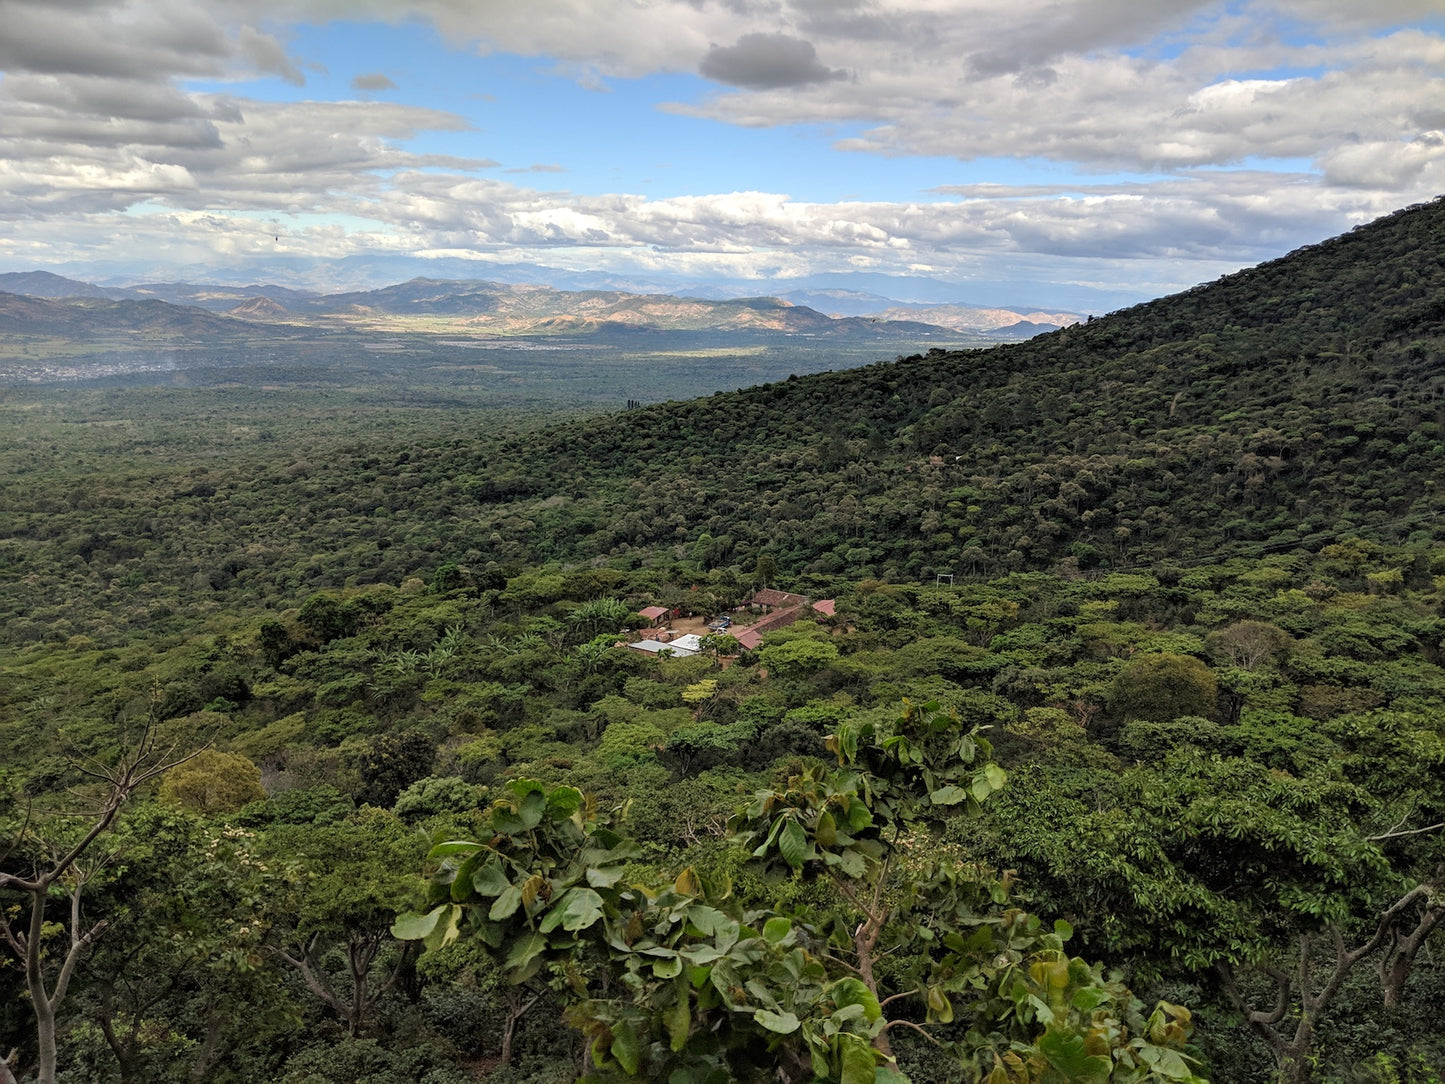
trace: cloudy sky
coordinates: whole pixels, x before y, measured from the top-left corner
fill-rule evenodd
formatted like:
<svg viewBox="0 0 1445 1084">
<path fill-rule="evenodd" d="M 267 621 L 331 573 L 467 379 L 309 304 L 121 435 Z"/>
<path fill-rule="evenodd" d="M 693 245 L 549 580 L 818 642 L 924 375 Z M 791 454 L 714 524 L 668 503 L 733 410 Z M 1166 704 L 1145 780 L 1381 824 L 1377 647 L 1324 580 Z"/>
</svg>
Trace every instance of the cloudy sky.
<svg viewBox="0 0 1445 1084">
<path fill-rule="evenodd" d="M 1445 191 L 1445 6 L 1437 0 L 335 0 L 0 0 L 0 271 L 46 269 L 99 281 L 169 278 L 288 281 L 331 288 L 406 277 L 432 265 L 449 276 L 505 278 L 520 265 L 644 284 L 733 284 L 761 294 L 829 281 L 909 300 L 1016 301 L 1100 309 L 1211 279 Z"/>
</svg>

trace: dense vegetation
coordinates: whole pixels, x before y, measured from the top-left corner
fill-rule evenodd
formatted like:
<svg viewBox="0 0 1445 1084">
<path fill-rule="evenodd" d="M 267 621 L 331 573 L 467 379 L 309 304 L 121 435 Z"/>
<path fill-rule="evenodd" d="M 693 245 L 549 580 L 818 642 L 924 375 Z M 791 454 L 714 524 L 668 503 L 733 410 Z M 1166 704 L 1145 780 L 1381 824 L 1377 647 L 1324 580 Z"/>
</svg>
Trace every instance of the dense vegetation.
<svg viewBox="0 0 1445 1084">
<path fill-rule="evenodd" d="M 596 1079 L 1089 1080 L 1438 1080 L 1445 1056 L 1433 1011 L 1445 995 L 1437 932 L 1445 797 L 1445 540 L 1438 535 L 1445 203 L 1431 204 L 1244 274 L 1021 346 L 923 357 L 619 413 L 556 418 L 435 402 L 383 407 L 378 392 L 130 391 L 105 396 L 6 392 L 0 527 L 0 877 L 9 953 L 0 956 L 0 1033 L 22 1080 L 45 1064 L 47 1015 L 63 1080 L 496 1081 Z M 838 601 L 835 615 L 788 625 L 726 667 L 727 636 L 696 658 L 651 657 L 614 644 L 646 605 L 711 616 L 773 583 Z"/>
</svg>

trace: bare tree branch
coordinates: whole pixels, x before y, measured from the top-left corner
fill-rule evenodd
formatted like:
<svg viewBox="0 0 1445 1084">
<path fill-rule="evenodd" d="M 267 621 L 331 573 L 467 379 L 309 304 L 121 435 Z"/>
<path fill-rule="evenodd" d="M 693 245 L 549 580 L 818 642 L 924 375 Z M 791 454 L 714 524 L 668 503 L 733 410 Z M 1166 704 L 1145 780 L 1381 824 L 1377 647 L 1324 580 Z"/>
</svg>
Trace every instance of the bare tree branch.
<svg viewBox="0 0 1445 1084">
<path fill-rule="evenodd" d="M 1365 837 L 1368 842 L 1377 842 L 1390 839 L 1421 834 L 1445 828 L 1445 821 L 1437 823 L 1423 828 L 1401 831 L 1391 830 L 1381 834 Z"/>
<path fill-rule="evenodd" d="M 907 1027 L 917 1032 L 936 1046 L 941 1048 L 943 1044 L 924 1027 L 914 1022 L 900 1019 L 888 1021 L 880 1031 L 885 1032 L 894 1027 Z"/>
</svg>

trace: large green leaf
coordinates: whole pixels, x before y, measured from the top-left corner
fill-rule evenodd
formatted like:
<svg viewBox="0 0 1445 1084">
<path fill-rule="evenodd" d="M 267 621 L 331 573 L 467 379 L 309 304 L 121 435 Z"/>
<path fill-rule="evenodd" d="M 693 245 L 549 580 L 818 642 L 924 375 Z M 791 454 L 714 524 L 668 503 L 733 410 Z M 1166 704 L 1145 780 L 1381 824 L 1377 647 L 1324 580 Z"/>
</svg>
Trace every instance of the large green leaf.
<svg viewBox="0 0 1445 1084">
<path fill-rule="evenodd" d="M 741 979 L 731 961 L 725 957 L 714 963 L 710 971 L 709 980 L 711 986 L 731 1011 L 741 1011 L 748 1007 L 739 999 L 745 996 Z"/>
<path fill-rule="evenodd" d="M 507 919 L 518 910 L 522 902 L 522 892 L 516 885 L 509 885 L 493 903 L 488 913 L 488 917 L 494 921 L 501 921 Z"/>
<path fill-rule="evenodd" d="M 665 1011 L 665 1023 L 669 1033 L 670 1047 L 674 1052 L 680 1052 L 686 1045 L 691 1025 L 690 996 L 686 982 L 678 982 L 677 987 L 677 1000 Z"/>
<path fill-rule="evenodd" d="M 849 849 L 838 855 L 838 865 L 848 877 L 859 879 L 863 878 L 867 871 L 867 864 L 865 856 L 859 851 Z"/>
<path fill-rule="evenodd" d="M 560 924 L 566 931 L 573 932 L 589 928 L 603 917 L 603 900 L 598 893 L 589 888 L 574 887 L 567 890 L 542 919 L 538 927 L 544 932 L 550 932 Z"/>
<path fill-rule="evenodd" d="M 952 1022 L 954 1015 L 952 1001 L 939 986 L 929 986 L 926 993 L 929 1020 L 947 1024 Z"/>
<path fill-rule="evenodd" d="M 547 795 L 547 806 L 554 818 L 565 819 L 581 808 L 584 803 L 584 794 L 576 788 L 569 786 L 558 786 Z"/>
<path fill-rule="evenodd" d="M 1140 1052 L 1140 1059 L 1149 1065 L 1154 1074 L 1175 1080 L 1198 1081 L 1186 1058 L 1176 1051 L 1168 1048 L 1146 1046 Z"/>
<path fill-rule="evenodd" d="M 626 1073 L 631 1076 L 637 1076 L 641 1065 L 641 1043 L 636 1031 L 630 1021 L 624 1019 L 614 1024 L 612 1030 L 611 1054 Z"/>
<path fill-rule="evenodd" d="M 391 927 L 391 935 L 401 940 L 420 940 L 432 932 L 441 918 L 446 908 L 439 908 L 425 914 L 418 914 L 411 912 L 405 912 L 397 915 Z"/>
<path fill-rule="evenodd" d="M 857 1004 L 864 1010 L 864 1017 L 871 1023 L 880 1019 L 882 1014 L 878 999 L 870 989 L 859 979 L 852 977 L 845 977 L 832 984 L 827 991 L 829 996 L 840 1009 Z"/>
<path fill-rule="evenodd" d="M 471 879 L 473 888 L 478 895 L 489 898 L 502 894 L 511 885 L 506 870 L 500 858 L 495 857 L 474 871 Z"/>
<path fill-rule="evenodd" d="M 703 895 L 704 889 L 701 880 L 692 866 L 688 866 L 681 871 L 674 880 L 674 889 L 679 895 L 697 897 Z"/>
<path fill-rule="evenodd" d="M 714 936 L 729 926 L 731 922 L 727 915 L 716 909 L 707 905 L 695 904 L 687 908 L 686 918 L 689 924 L 697 930 L 699 936 L 707 937 Z"/>
<path fill-rule="evenodd" d="M 785 1035 L 790 1034 L 800 1028 L 800 1020 L 793 1012 L 776 1013 L 760 1008 L 754 1015 L 754 1020 L 760 1025 L 770 1031 Z"/>
<path fill-rule="evenodd" d="M 814 833 L 818 845 L 824 847 L 833 847 L 837 841 L 837 831 L 836 822 L 831 812 L 824 810 L 817 822 Z"/>
<path fill-rule="evenodd" d="M 440 921 L 423 939 L 426 948 L 435 951 L 448 945 L 455 941 L 459 935 L 460 922 L 463 912 L 462 908 L 454 904 L 440 909 Z"/>
<path fill-rule="evenodd" d="M 850 831 L 855 834 L 870 826 L 873 822 L 872 812 L 864 801 L 854 799 L 848 809 L 848 819 Z"/>
<path fill-rule="evenodd" d="M 764 925 L 763 932 L 763 938 L 771 944 L 779 944 L 789 937 L 792 931 L 792 922 L 786 917 L 776 916 L 767 920 Z"/>
<path fill-rule="evenodd" d="M 726 953 L 711 945 L 705 944 L 696 944 L 681 950 L 683 956 L 692 964 L 699 967 L 711 964 L 725 957 Z"/>
<path fill-rule="evenodd" d="M 482 853 L 478 852 L 469 857 L 457 868 L 454 879 L 450 887 L 450 896 L 453 902 L 465 902 L 472 892 L 472 883 L 473 875 L 479 863 L 482 859 Z"/>
<path fill-rule="evenodd" d="M 801 868 L 806 859 L 809 847 L 806 832 L 797 821 L 789 820 L 782 829 L 778 840 L 779 852 L 789 866 L 796 870 Z"/>
<path fill-rule="evenodd" d="M 839 1051 L 840 1084 L 874 1084 L 878 1060 L 875 1050 L 862 1038 L 852 1033 L 846 1032 L 837 1036 L 835 1040 Z"/>
<path fill-rule="evenodd" d="M 1066 1080 L 1083 1084 L 1106 1084 L 1111 1074 L 1112 1064 L 1108 1056 L 1088 1054 L 1084 1037 L 1050 1028 L 1037 1042 L 1037 1047 L 1052 1067 L 1062 1074 Z"/>
<path fill-rule="evenodd" d="M 984 801 L 992 794 L 994 789 L 985 774 L 981 773 L 973 778 L 970 789 L 972 797 L 980 803 Z"/>
<path fill-rule="evenodd" d="M 540 824 L 547 810 L 548 802 L 546 795 L 538 791 L 534 791 L 527 794 L 521 804 L 518 814 L 524 827 L 529 830 Z"/>
<path fill-rule="evenodd" d="M 531 962 L 533 958 L 546 949 L 547 945 L 547 939 L 544 934 L 537 932 L 530 932 L 515 943 L 506 958 L 505 963 L 506 968 L 521 969 Z"/>
<path fill-rule="evenodd" d="M 611 888 L 621 880 L 624 872 L 621 868 L 606 869 L 594 867 L 589 867 L 586 872 L 585 877 L 588 884 L 595 888 Z"/>
</svg>

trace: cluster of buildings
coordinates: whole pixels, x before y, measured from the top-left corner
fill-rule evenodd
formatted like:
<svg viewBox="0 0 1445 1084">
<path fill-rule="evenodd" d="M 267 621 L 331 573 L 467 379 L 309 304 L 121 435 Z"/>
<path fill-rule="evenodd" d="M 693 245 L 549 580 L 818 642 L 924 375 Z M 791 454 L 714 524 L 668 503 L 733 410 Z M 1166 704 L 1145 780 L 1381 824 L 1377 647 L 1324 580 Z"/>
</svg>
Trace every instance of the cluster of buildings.
<svg viewBox="0 0 1445 1084">
<path fill-rule="evenodd" d="M 720 622 L 708 627 L 725 629 L 744 650 L 756 650 L 766 633 L 787 627 L 802 617 L 812 615 L 831 617 L 836 612 L 834 599 L 813 601 L 804 596 L 772 589 L 764 589 L 757 592 L 734 612 L 739 615 L 758 614 L 763 615 L 747 627 Z M 675 657 L 687 657 L 701 653 L 703 636 L 697 633 L 674 634 L 664 627 L 673 615 L 666 607 L 651 606 L 638 611 L 655 631 L 653 636 L 628 644 L 633 649 L 657 655 L 665 651 Z"/>
</svg>

